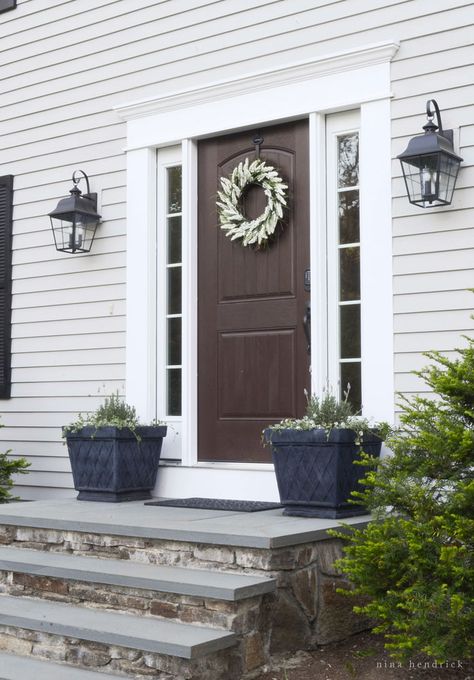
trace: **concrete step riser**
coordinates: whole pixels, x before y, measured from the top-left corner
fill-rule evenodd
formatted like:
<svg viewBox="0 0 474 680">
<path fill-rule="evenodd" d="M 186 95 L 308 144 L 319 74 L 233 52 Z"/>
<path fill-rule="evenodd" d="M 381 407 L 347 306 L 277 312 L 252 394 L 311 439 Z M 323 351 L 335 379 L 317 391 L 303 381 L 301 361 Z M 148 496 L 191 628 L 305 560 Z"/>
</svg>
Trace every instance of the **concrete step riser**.
<svg viewBox="0 0 474 680">
<path fill-rule="evenodd" d="M 122 674 L 134 680 L 179 680 L 238 680 L 245 672 L 236 649 L 229 649 L 211 653 L 204 657 L 190 660 L 163 654 L 142 651 L 130 648 L 30 630 L 9 626 L 0 626 L 0 650 L 22 656 L 63 663 L 82 669 L 92 669 L 103 672 L 104 680 L 109 677 L 109 673 Z"/>
<path fill-rule="evenodd" d="M 273 598 L 271 594 L 249 598 L 239 601 L 228 601 L 134 588 L 99 583 L 89 582 L 9 571 L 0 571 L 0 592 L 10 596 L 23 597 L 34 597 L 59 602 L 67 602 L 92 608 L 105 609 L 207 626 L 212 628 L 228 630 L 243 635 L 247 635 L 264 627 L 263 612 L 269 606 L 262 607 L 264 597 L 267 602 Z"/>
</svg>

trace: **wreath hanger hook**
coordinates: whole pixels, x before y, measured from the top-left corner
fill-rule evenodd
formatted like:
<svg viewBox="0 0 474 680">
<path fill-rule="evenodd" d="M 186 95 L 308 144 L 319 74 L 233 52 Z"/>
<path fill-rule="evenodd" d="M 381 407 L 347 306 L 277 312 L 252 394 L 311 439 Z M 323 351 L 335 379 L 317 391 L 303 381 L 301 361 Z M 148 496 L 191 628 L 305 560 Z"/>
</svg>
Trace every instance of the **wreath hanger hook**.
<svg viewBox="0 0 474 680">
<path fill-rule="evenodd" d="M 257 158 L 260 158 L 260 148 L 264 141 L 264 139 L 259 130 L 257 130 L 253 137 L 252 142 L 255 146 L 255 150 Z"/>
</svg>

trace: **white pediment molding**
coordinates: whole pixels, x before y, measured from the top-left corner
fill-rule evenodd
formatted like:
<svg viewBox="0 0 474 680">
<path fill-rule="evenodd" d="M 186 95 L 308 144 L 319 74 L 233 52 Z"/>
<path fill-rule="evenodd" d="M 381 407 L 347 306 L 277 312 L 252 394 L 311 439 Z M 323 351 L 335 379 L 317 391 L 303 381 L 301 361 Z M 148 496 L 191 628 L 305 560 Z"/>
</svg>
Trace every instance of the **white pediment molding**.
<svg viewBox="0 0 474 680">
<path fill-rule="evenodd" d="M 240 77 L 227 80 L 216 81 L 199 87 L 180 90 L 113 107 L 119 117 L 126 122 L 157 114 L 221 100 L 275 87 L 302 82 L 329 75 L 391 62 L 399 47 L 399 42 L 390 41 L 326 55 L 276 68 L 246 74 Z"/>
</svg>

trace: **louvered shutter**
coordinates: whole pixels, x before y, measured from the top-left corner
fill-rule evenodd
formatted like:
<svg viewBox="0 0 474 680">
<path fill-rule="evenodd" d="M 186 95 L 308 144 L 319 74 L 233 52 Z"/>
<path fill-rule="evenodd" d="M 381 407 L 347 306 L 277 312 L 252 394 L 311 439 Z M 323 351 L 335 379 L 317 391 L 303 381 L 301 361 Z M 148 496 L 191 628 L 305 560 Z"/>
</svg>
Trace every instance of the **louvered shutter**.
<svg viewBox="0 0 474 680">
<path fill-rule="evenodd" d="M 0 12 L 2 12 L 10 10 L 15 8 L 17 3 L 16 4 L 16 0 L 0 0 Z"/>
<path fill-rule="evenodd" d="M 0 176 L 0 398 L 9 398 L 11 383 L 11 253 L 13 176 Z"/>
</svg>

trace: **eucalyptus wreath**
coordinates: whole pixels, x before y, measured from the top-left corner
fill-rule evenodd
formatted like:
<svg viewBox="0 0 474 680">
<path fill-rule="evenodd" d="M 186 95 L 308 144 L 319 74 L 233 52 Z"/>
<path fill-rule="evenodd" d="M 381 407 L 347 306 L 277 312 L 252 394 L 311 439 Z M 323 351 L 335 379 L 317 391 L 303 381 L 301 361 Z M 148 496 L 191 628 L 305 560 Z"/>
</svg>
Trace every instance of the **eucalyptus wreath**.
<svg viewBox="0 0 474 680">
<path fill-rule="evenodd" d="M 240 239 L 243 246 L 254 246 L 259 247 L 267 242 L 274 233 L 279 220 L 283 218 L 283 208 L 286 204 L 286 195 L 285 191 L 288 187 L 283 181 L 274 167 L 266 164 L 264 160 L 257 159 L 250 163 L 248 157 L 235 167 L 230 176 L 220 178 L 221 190 L 217 192 L 219 200 L 217 202 L 218 213 L 221 228 L 232 241 Z M 250 220 L 242 213 L 241 202 L 244 189 L 253 183 L 262 187 L 267 198 L 267 203 L 265 209 L 257 218 Z"/>
</svg>

